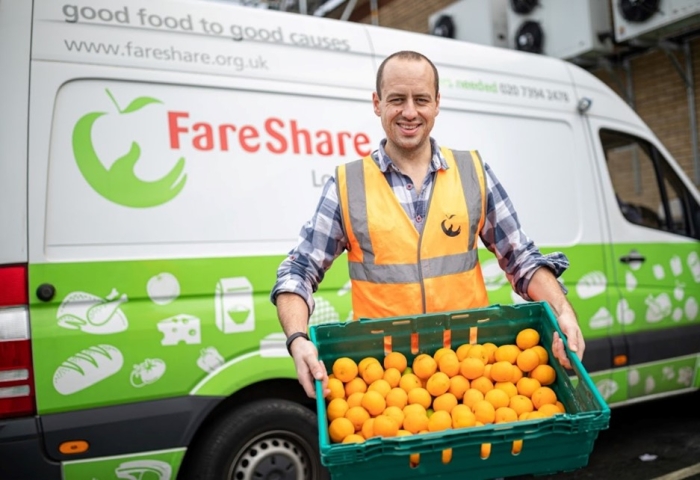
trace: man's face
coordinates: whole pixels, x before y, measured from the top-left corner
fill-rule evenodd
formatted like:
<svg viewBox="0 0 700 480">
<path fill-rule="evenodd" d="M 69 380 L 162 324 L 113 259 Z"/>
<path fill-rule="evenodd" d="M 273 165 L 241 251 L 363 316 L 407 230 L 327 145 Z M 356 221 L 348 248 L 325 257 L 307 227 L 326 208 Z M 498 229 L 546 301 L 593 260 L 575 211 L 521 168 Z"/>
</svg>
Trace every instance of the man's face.
<svg viewBox="0 0 700 480">
<path fill-rule="evenodd" d="M 384 67 L 381 89 L 382 98 L 380 99 L 376 92 L 372 95 L 375 114 L 381 118 L 382 125 L 387 137 L 387 148 L 389 152 L 395 149 L 409 154 L 420 150 L 429 144 L 430 133 L 433 127 L 435 119 L 439 112 L 439 96 L 435 91 L 434 75 L 429 63 L 423 60 L 406 60 L 393 58 Z"/>
</svg>

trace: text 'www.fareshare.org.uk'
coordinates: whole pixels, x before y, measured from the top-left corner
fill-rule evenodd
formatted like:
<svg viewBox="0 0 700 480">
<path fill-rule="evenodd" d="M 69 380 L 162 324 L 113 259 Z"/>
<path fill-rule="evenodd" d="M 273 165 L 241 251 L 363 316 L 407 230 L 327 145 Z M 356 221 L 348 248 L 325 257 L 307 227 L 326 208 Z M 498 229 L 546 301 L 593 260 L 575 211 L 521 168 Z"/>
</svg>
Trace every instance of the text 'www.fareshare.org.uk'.
<svg viewBox="0 0 700 480">
<path fill-rule="evenodd" d="M 248 58 L 240 56 L 224 55 L 215 55 L 205 52 L 192 51 L 171 47 L 160 48 L 143 46 L 130 42 L 123 44 L 114 44 L 110 43 L 64 40 L 64 44 L 67 50 L 74 53 L 104 55 L 126 57 L 139 59 L 181 63 L 230 67 L 237 71 L 250 70 L 268 70 L 267 60 L 261 56 L 254 58 Z"/>
</svg>

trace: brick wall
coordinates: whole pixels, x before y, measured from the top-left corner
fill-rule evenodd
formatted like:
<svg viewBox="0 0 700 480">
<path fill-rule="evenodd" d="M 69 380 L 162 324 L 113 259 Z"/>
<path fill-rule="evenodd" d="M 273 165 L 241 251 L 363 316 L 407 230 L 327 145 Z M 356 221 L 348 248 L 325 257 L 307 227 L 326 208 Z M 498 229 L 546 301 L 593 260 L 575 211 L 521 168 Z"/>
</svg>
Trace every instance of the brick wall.
<svg viewBox="0 0 700 480">
<path fill-rule="evenodd" d="M 667 149 L 694 182 L 696 175 L 694 171 L 690 129 L 689 107 L 685 85 L 683 81 L 666 54 L 659 50 L 653 50 L 630 60 L 636 112 L 647 123 Z M 379 8 L 379 25 L 420 33 L 428 33 L 428 19 L 431 14 L 451 4 L 456 0 L 394 0 Z M 696 127 L 700 138 L 700 38 L 690 42 L 693 67 L 697 123 Z M 622 88 L 625 88 L 626 77 L 625 72 L 619 69 L 613 69 L 614 75 L 603 69 L 591 70 L 594 74 L 617 92 L 624 94 L 617 82 L 622 82 Z M 685 58 L 682 52 L 675 52 L 680 63 L 685 69 Z M 362 23 L 371 23 L 371 15 L 356 20 Z"/>
</svg>

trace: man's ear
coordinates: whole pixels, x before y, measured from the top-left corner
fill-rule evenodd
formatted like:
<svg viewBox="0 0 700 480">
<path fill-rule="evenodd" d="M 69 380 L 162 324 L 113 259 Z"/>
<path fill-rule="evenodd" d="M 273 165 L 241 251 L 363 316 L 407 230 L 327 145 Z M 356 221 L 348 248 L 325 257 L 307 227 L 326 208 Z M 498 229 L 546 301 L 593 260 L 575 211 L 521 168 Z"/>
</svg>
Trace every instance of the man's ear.
<svg viewBox="0 0 700 480">
<path fill-rule="evenodd" d="M 436 98 L 436 116 L 438 115 L 440 110 L 439 111 L 440 101 L 440 94 L 438 91 Z"/>
<path fill-rule="evenodd" d="M 376 116 L 381 116 L 380 104 L 381 100 L 379 98 L 378 94 L 375 92 L 373 92 L 372 95 L 373 108 Z"/>
</svg>

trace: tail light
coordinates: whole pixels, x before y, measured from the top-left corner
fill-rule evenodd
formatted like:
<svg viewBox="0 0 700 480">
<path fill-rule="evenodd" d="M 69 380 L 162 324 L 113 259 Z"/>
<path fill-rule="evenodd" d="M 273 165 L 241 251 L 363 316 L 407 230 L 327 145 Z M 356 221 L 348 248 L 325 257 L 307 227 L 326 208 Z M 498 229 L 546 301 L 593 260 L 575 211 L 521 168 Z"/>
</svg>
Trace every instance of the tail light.
<svg viewBox="0 0 700 480">
<path fill-rule="evenodd" d="M 36 412 L 28 309 L 28 295 L 27 269 L 26 265 L 14 265 L 12 266 L 0 266 L 0 418 L 31 415 Z"/>
</svg>

